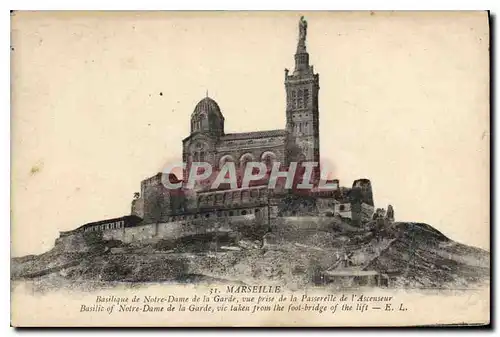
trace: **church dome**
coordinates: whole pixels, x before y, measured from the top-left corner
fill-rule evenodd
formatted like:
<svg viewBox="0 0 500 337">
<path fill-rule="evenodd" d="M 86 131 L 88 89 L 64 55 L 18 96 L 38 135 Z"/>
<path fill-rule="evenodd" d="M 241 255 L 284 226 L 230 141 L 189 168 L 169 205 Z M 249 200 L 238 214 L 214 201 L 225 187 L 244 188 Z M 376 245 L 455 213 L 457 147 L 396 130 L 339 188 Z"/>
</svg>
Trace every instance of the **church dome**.
<svg viewBox="0 0 500 337">
<path fill-rule="evenodd" d="M 199 101 L 194 110 L 193 115 L 198 114 L 205 113 L 208 115 L 215 115 L 218 117 L 223 119 L 222 112 L 221 114 L 220 108 L 216 101 L 209 97 L 206 97 Z"/>
<path fill-rule="evenodd" d="M 191 116 L 191 132 L 207 132 L 217 134 L 223 134 L 224 118 L 222 114 L 219 106 L 216 101 L 209 97 L 205 97 L 200 101 L 197 104 Z"/>
</svg>

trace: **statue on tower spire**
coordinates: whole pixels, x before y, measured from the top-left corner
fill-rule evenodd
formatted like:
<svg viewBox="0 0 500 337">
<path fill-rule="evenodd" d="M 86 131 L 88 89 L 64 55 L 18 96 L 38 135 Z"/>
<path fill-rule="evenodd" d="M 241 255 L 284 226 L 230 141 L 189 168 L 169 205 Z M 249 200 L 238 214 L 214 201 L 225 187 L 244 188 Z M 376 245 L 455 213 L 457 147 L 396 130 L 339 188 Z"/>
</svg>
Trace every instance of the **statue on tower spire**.
<svg viewBox="0 0 500 337">
<path fill-rule="evenodd" d="M 307 32 L 307 22 L 304 18 L 304 16 L 301 16 L 299 23 L 299 40 L 304 41 L 306 40 Z"/>
<path fill-rule="evenodd" d="M 299 21 L 299 39 L 297 47 L 297 53 L 306 53 L 306 47 L 307 27 L 307 22 L 302 15 Z"/>
</svg>

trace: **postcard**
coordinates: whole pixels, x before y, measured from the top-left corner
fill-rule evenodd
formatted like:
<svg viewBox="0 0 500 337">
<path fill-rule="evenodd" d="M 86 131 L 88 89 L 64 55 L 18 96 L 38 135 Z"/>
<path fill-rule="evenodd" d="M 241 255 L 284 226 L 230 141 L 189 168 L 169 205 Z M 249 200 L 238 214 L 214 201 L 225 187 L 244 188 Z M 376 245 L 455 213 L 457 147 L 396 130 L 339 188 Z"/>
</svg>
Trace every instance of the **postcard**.
<svg viewBox="0 0 500 337">
<path fill-rule="evenodd" d="M 373 327 L 483 325 L 490 324 L 490 102 L 489 13 L 484 11 L 404 12 L 355 11 L 351 12 L 138 11 L 134 12 L 50 11 L 15 11 L 11 13 L 12 172 L 11 177 L 11 325 L 18 327 Z"/>
</svg>

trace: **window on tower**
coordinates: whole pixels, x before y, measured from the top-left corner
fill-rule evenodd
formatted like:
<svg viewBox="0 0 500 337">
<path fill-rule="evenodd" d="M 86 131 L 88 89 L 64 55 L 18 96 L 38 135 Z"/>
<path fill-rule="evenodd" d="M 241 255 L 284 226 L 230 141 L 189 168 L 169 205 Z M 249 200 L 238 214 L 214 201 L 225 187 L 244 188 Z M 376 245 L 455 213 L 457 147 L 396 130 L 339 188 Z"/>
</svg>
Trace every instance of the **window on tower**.
<svg viewBox="0 0 500 337">
<path fill-rule="evenodd" d="M 297 102 L 297 106 L 299 109 L 304 107 L 303 104 L 303 91 L 299 89 L 298 93 Z"/>
<path fill-rule="evenodd" d="M 297 91 L 293 90 L 292 89 L 290 99 L 288 103 L 291 108 L 294 109 L 301 109 L 309 107 L 310 98 L 310 90 L 308 89 L 298 89 Z"/>
</svg>

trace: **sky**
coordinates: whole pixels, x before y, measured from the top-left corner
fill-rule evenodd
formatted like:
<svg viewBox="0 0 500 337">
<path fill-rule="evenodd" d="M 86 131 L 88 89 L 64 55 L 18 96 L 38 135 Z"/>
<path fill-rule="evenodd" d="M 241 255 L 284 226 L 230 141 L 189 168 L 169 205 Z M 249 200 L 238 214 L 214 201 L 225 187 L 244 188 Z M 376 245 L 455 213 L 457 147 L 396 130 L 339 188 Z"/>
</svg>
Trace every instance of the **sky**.
<svg viewBox="0 0 500 337">
<path fill-rule="evenodd" d="M 82 12 L 18 12 L 12 18 L 11 67 L 12 89 L 12 199 L 12 256 L 38 254 L 51 248 L 60 231 L 70 230 L 85 223 L 129 214 L 134 192 L 140 191 L 140 181 L 159 172 L 167 164 L 182 159 L 182 139 L 189 135 L 190 116 L 197 102 L 207 94 L 217 101 L 225 117 L 225 129 L 227 133 L 285 128 L 284 68 L 293 69 L 300 15 L 308 20 L 307 47 L 311 63 L 320 76 L 320 145 L 322 158 L 331 165 L 341 184 L 349 187 L 356 178 L 371 179 L 376 207 L 394 206 L 396 220 L 428 223 L 456 241 L 489 249 L 489 56 L 488 17 L 484 12 L 304 12 L 213 12 L 209 13 L 127 12 L 90 13 Z"/>
</svg>

